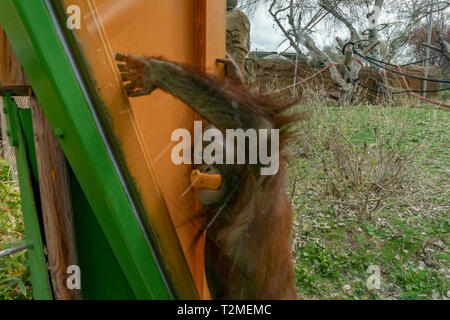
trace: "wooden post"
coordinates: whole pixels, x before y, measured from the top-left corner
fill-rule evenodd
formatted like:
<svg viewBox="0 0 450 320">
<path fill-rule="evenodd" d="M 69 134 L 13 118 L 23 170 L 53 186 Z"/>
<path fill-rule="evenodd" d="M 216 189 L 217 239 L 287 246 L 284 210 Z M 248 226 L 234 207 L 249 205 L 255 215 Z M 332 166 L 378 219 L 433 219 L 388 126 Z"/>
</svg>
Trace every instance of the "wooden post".
<svg viewBox="0 0 450 320">
<path fill-rule="evenodd" d="M 2 27 L 0 25 L 0 86 L 24 86 L 28 84 L 20 64 L 10 44 Z M 14 148 L 9 145 L 9 140 L 6 134 L 6 122 L 2 107 L 0 111 L 0 117 L 2 141 L 2 149 L 3 155 L 10 165 L 13 182 L 17 180 L 15 159 L 14 152 Z"/>
<path fill-rule="evenodd" d="M 207 5 L 206 0 L 194 0 L 194 65 L 200 70 L 206 72 L 206 58 L 207 54 L 206 50 L 207 32 Z M 203 233 L 198 240 L 197 243 L 193 248 L 194 252 L 194 270 L 192 270 L 193 276 L 198 288 L 199 294 L 201 299 L 211 299 L 206 281 L 204 251 L 204 245 L 206 237 L 206 233 Z M 200 211 L 201 207 L 200 203 L 195 199 L 194 207 L 196 212 Z M 194 115 L 194 120 L 202 120 L 198 113 Z M 198 231 L 201 228 L 201 224 L 198 224 Z"/>
<path fill-rule="evenodd" d="M 205 71 L 206 67 L 206 24 L 207 26 L 206 15 L 207 7 L 206 0 L 194 0 L 194 62 L 195 66 L 201 70 Z"/>
<path fill-rule="evenodd" d="M 67 266 L 78 265 L 73 223 L 70 191 L 65 157 L 36 98 L 32 96 L 30 100 L 32 110 L 33 126 L 35 136 L 36 154 L 38 169 L 40 190 L 48 260 L 53 291 L 55 299 L 81 299 L 81 290 L 69 290 L 66 285 L 67 273 Z M 28 86 L 28 82 L 13 49 L 10 44 L 3 29 L 0 26 L 0 86 L 11 86 L 8 88 L 4 87 L 0 92 L 5 91 L 18 95 L 26 95 L 25 91 L 31 92 Z"/>
<path fill-rule="evenodd" d="M 73 265 L 78 266 L 71 198 L 68 173 L 66 165 L 66 159 L 42 109 L 36 98 L 32 95 L 31 102 L 34 136 L 35 143 L 41 200 L 49 267 L 55 300 L 72 300 L 81 299 L 81 290 L 71 290 L 66 286 L 67 278 L 71 275 L 67 273 L 68 267 Z"/>
</svg>

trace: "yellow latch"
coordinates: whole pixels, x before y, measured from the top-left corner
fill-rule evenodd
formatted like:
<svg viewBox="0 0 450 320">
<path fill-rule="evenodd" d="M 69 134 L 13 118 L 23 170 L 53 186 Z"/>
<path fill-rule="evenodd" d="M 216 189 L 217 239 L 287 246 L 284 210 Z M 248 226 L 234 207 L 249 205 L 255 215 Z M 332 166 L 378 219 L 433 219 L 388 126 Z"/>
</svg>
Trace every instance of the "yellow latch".
<svg viewBox="0 0 450 320">
<path fill-rule="evenodd" d="M 218 190 L 221 186 L 222 182 L 222 178 L 220 174 L 212 174 L 204 173 L 200 172 L 197 168 L 197 170 L 193 170 L 191 173 L 191 185 L 196 189 L 201 189 Z"/>
</svg>

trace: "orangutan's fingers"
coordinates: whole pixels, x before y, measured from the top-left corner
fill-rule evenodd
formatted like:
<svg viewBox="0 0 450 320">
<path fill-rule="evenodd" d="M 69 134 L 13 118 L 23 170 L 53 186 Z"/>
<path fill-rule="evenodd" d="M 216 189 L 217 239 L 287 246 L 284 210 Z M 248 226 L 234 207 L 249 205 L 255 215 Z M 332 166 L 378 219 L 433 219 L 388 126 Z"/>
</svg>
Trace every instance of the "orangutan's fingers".
<svg viewBox="0 0 450 320">
<path fill-rule="evenodd" d="M 125 84 L 125 86 L 124 86 L 126 91 L 128 95 L 132 94 L 137 88 L 134 83 L 127 83 L 129 84 Z"/>
<path fill-rule="evenodd" d="M 129 94 L 129 97 L 138 97 L 143 96 L 148 94 L 147 90 L 141 89 L 139 90 L 134 91 Z"/>
<path fill-rule="evenodd" d="M 119 71 L 122 72 L 128 72 L 129 70 L 129 69 L 128 65 L 124 64 L 118 64 Z"/>
<path fill-rule="evenodd" d="M 123 62 L 127 62 L 129 56 L 128 54 L 124 54 L 119 52 L 115 52 L 114 55 L 115 60 Z"/>
<path fill-rule="evenodd" d="M 134 56 L 134 55 L 118 53 L 116 52 L 114 55 L 115 59 L 120 62 L 125 62 L 126 66 L 127 64 L 129 68 L 135 68 L 142 67 L 144 63 L 144 62 L 142 57 Z"/>
<path fill-rule="evenodd" d="M 130 74 L 128 73 L 121 73 L 121 75 L 122 81 L 127 82 L 125 81 L 130 81 Z"/>
</svg>

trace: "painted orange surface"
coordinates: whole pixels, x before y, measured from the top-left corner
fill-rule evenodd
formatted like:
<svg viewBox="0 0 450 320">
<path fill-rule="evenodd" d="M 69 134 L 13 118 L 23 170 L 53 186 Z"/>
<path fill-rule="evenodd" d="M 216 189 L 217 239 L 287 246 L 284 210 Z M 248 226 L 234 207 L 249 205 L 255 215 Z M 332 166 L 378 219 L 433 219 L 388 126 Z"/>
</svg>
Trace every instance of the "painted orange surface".
<svg viewBox="0 0 450 320">
<path fill-rule="evenodd" d="M 193 121 L 199 117 L 189 108 L 171 95 L 158 90 L 148 96 L 128 99 L 124 96 L 116 66 L 111 52 L 121 52 L 144 56 L 161 56 L 169 60 L 190 64 L 194 63 L 194 0 L 95 0 L 64 0 L 65 5 L 75 4 L 81 8 L 82 18 L 81 29 L 77 33 L 81 47 L 97 83 L 99 93 L 105 103 L 114 133 L 122 148 L 129 170 L 135 181 L 148 215 L 148 219 L 158 235 L 161 249 L 167 256 L 173 278 L 182 278 L 180 269 L 181 259 L 167 250 L 177 250 L 177 246 L 172 238 L 173 228 L 177 235 L 200 296 L 207 299 L 210 295 L 205 285 L 204 264 L 204 240 L 195 242 L 194 237 L 198 234 L 199 224 L 193 218 L 195 211 L 195 203 L 193 191 L 182 196 L 189 185 L 191 168 L 189 165 L 175 165 L 171 160 L 171 151 L 176 142 L 171 142 L 171 133 L 178 128 L 186 128 L 193 131 Z M 225 0 L 207 1 L 206 18 L 206 71 L 219 74 L 216 58 L 225 57 Z M 168 217 L 174 225 L 168 225 Z"/>
</svg>

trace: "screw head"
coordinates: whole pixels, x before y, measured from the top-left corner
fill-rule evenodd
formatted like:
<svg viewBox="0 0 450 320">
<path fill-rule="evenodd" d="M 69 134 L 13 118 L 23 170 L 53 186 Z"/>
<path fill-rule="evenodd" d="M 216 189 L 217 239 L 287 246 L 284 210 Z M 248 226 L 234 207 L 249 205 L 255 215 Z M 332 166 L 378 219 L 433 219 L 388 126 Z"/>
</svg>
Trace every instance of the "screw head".
<svg viewBox="0 0 450 320">
<path fill-rule="evenodd" d="M 55 134 L 57 138 L 64 138 L 64 131 L 60 128 L 56 128 L 55 130 Z"/>
</svg>

